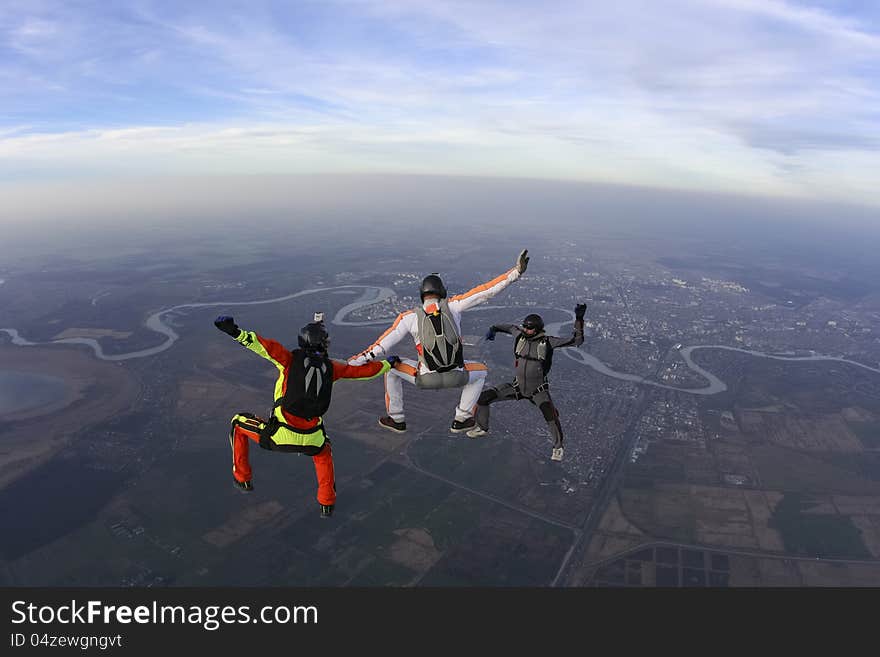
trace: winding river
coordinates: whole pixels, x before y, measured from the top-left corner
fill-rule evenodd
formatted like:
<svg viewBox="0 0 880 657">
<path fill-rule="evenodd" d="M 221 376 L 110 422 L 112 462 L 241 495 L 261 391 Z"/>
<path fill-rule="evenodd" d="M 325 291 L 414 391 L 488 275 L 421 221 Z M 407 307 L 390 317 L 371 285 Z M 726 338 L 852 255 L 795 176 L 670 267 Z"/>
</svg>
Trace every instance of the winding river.
<svg viewBox="0 0 880 657">
<path fill-rule="evenodd" d="M 39 343 L 28 341 L 21 336 L 16 329 L 6 328 L 0 329 L 11 337 L 13 345 L 30 346 L 57 344 L 81 344 L 89 346 L 100 360 L 119 361 L 155 355 L 170 348 L 180 336 L 163 320 L 173 313 L 197 308 L 243 306 L 277 303 L 304 296 L 338 290 L 362 289 L 363 293 L 358 299 L 340 308 L 331 320 L 332 324 L 340 326 L 373 326 L 389 324 L 394 318 L 362 321 L 349 321 L 347 317 L 359 309 L 394 298 L 395 294 L 390 288 L 352 284 L 303 290 L 286 296 L 254 301 L 221 301 L 183 304 L 159 311 L 149 316 L 144 324 L 147 328 L 166 337 L 162 343 L 154 347 L 122 354 L 105 354 L 99 342 L 92 338 L 68 338 Z M 663 384 L 638 375 L 616 371 L 594 356 L 579 349 L 566 348 L 562 351 L 571 359 L 604 375 L 621 380 L 700 395 L 711 395 L 726 391 L 727 385 L 711 372 L 702 368 L 693 361 L 691 356 L 694 351 L 700 349 L 716 349 L 739 352 L 758 357 L 787 361 L 835 361 L 845 363 L 880 374 L 880 370 L 854 361 L 838 357 L 817 355 L 805 356 L 782 356 L 722 345 L 693 345 L 681 348 L 680 353 L 688 367 L 708 381 L 706 386 L 699 388 L 684 388 Z M 560 334 L 563 326 L 572 323 L 575 315 L 569 310 L 551 308 L 569 315 L 571 319 L 561 322 L 547 324 L 546 329 L 549 334 Z M 503 309 L 511 306 L 478 306 L 471 310 Z"/>
</svg>

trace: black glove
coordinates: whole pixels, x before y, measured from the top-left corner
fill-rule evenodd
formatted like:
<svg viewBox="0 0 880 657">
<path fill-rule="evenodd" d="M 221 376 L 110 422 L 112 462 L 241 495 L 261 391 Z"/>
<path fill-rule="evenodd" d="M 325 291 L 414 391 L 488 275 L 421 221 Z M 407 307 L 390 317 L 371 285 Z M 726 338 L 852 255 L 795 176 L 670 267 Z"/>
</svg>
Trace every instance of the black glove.
<svg viewBox="0 0 880 657">
<path fill-rule="evenodd" d="M 392 368 L 397 364 L 401 362 L 401 360 L 398 356 L 394 355 L 392 355 L 387 357 L 387 361 Z"/>
<path fill-rule="evenodd" d="M 235 338 L 239 337 L 240 329 L 234 322 L 233 317 L 229 316 L 220 316 L 214 321 L 214 325 L 220 330 Z"/>
<path fill-rule="evenodd" d="M 577 304 L 575 308 L 575 316 L 577 320 L 583 320 L 585 314 L 586 308 L 586 304 Z"/>
<path fill-rule="evenodd" d="M 493 326 L 487 332 L 485 335 L 485 339 L 488 341 L 494 341 L 496 332 Z"/>
<path fill-rule="evenodd" d="M 525 272 L 527 268 L 529 260 L 528 251 L 527 249 L 524 249 L 519 255 L 517 260 L 516 267 L 519 273 L 521 274 Z"/>
</svg>

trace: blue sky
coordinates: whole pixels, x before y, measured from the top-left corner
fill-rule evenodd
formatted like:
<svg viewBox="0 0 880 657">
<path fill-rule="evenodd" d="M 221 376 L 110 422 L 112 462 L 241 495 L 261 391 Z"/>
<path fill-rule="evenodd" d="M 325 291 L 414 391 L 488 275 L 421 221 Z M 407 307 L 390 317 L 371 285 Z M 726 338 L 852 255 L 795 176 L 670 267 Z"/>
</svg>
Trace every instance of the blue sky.
<svg viewBox="0 0 880 657">
<path fill-rule="evenodd" d="M 55 2 L 4 0 L 0 5 L 0 181 L 7 185 L 53 180 L 106 179 L 147 174 L 424 173 L 550 178 L 880 203 L 880 2 L 757 0 L 621 0 L 616 3 L 418 0 L 387 2 L 369 0 L 280 2 Z"/>
</svg>

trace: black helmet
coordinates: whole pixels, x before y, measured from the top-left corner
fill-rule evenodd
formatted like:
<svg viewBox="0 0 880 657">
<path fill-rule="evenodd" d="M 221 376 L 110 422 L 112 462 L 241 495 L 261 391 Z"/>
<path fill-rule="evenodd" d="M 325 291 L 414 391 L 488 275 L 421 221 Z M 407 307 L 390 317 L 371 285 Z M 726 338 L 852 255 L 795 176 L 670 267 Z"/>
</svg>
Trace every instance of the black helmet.
<svg viewBox="0 0 880 657">
<path fill-rule="evenodd" d="M 523 328 L 529 329 L 533 329 L 537 332 L 541 332 L 544 328 L 544 322 L 540 315 L 534 314 L 530 314 L 525 317 L 522 324 Z"/>
<path fill-rule="evenodd" d="M 420 298 L 423 302 L 426 294 L 436 294 L 442 299 L 447 297 L 447 291 L 440 277 L 435 272 L 423 279 L 420 288 Z"/>
<path fill-rule="evenodd" d="M 300 348 L 312 351 L 327 351 L 329 343 L 329 335 L 322 322 L 313 322 L 306 325 L 302 328 L 298 337 L 298 341 Z"/>
</svg>

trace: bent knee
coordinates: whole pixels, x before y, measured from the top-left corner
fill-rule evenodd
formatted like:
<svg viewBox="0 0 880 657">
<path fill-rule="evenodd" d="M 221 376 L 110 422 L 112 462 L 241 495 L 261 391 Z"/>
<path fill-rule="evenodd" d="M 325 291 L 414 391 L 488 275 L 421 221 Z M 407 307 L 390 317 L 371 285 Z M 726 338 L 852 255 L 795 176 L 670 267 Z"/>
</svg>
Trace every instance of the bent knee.
<svg viewBox="0 0 880 657">
<path fill-rule="evenodd" d="M 478 405 L 487 405 L 498 398 L 498 394 L 496 388 L 490 388 L 481 392 L 481 393 L 478 399 Z"/>
</svg>

